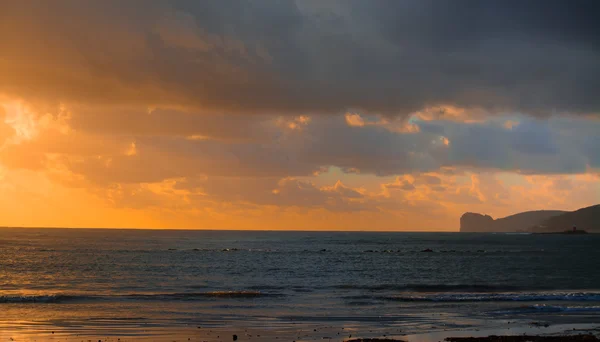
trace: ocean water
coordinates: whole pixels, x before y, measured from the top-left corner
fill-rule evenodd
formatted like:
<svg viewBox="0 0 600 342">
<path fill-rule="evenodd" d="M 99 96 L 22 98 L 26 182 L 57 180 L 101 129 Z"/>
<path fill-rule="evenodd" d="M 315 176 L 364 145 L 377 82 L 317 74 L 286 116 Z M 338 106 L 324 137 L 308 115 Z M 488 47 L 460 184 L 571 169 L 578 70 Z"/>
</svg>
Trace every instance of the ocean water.
<svg viewBox="0 0 600 342">
<path fill-rule="evenodd" d="M 44 324 L 67 327 L 97 327 L 260 326 L 272 328 L 301 324 L 396 328 L 407 333 L 475 326 L 482 323 L 557 319 L 578 322 L 595 321 L 600 313 L 600 235 L 573 236 L 561 235 L 422 233 L 188 231 L 169 230 L 20 229 L 0 228 L 0 324 L 35 327 Z"/>
</svg>

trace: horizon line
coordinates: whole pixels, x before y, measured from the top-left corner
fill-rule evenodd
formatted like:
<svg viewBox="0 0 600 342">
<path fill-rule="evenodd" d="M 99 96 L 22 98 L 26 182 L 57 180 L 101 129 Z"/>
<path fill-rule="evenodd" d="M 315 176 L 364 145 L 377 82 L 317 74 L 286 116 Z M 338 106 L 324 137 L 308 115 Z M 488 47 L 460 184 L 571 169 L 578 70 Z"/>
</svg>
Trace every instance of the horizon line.
<svg viewBox="0 0 600 342">
<path fill-rule="evenodd" d="M 246 231 L 269 232 L 364 232 L 369 233 L 367 232 L 406 233 L 459 233 L 461 230 L 321 230 L 299 229 L 231 229 L 201 228 L 147 228 L 131 227 L 127 228 L 111 227 L 58 227 L 54 226 L 50 227 L 32 226 L 0 226 L 0 229 L 71 229 L 94 230 L 143 230 L 166 231 L 232 231 L 241 232 Z"/>
</svg>

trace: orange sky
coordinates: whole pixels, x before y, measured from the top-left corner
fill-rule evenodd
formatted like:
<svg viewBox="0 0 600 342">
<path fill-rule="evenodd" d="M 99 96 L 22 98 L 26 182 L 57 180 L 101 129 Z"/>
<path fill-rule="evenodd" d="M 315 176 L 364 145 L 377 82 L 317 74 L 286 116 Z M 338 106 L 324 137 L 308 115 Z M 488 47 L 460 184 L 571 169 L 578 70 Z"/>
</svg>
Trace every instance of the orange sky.
<svg viewBox="0 0 600 342">
<path fill-rule="evenodd" d="M 191 3 L 188 7 L 150 0 L 143 3 L 58 1 L 45 7 L 23 2 L 6 2 L 0 12 L 0 226 L 340 230 L 410 230 L 457 231 L 461 213 L 472 211 L 500 217 L 527 210 L 550 209 L 571 210 L 600 203 L 600 127 L 598 97 L 587 82 L 599 60 L 591 53 L 575 53 L 567 43 L 535 44 L 540 32 L 513 32 L 511 27 L 488 27 L 500 41 L 463 31 L 437 35 L 418 15 L 429 11 L 397 11 L 412 30 L 388 32 L 387 17 L 377 6 L 359 11 L 344 2 L 294 2 L 242 8 L 233 12 L 217 3 Z M 579 67 L 563 71 L 562 65 L 566 61 Z M 450 39 L 471 44 L 444 45 Z M 479 26 L 503 22 L 480 20 Z M 433 40 L 444 37 L 444 44 Z"/>
<path fill-rule="evenodd" d="M 363 174 L 358 170 L 344 170 L 331 165 L 312 176 L 265 176 L 253 165 L 250 176 L 245 176 L 242 161 L 233 175 L 219 175 L 223 163 L 230 166 L 229 155 L 213 155 L 186 158 L 168 149 L 145 150 L 136 143 L 136 136 L 101 134 L 75 130 L 69 125 L 74 115 L 66 105 L 56 107 L 57 112 L 40 113 L 26 102 L 5 97 L 3 101 L 3 146 L 0 150 L 0 217 L 4 226 L 99 227 L 242 229 L 375 230 L 457 230 L 459 216 L 466 211 L 484 212 L 498 217 L 525 210 L 546 209 L 574 209 L 593 204 L 598 200 L 600 185 L 598 173 L 539 175 L 523 175 L 516 172 L 460 167 L 445 167 L 433 171 L 386 175 Z M 307 117 L 302 119 L 281 118 L 272 121 L 274 129 L 302 134 L 303 127 L 316 123 Z M 150 155 L 146 161 L 137 160 L 140 164 L 126 164 L 146 153 Z M 167 166 L 171 157 L 175 170 L 157 170 Z M 202 174 L 196 171 L 206 164 L 214 164 Z M 353 126 L 342 116 L 338 120 L 344 125 Z M 259 157 L 259 167 L 277 167 L 262 164 Z M 125 158 L 118 164 L 112 164 L 119 158 Z M 90 165 L 77 163 L 86 160 Z"/>
</svg>

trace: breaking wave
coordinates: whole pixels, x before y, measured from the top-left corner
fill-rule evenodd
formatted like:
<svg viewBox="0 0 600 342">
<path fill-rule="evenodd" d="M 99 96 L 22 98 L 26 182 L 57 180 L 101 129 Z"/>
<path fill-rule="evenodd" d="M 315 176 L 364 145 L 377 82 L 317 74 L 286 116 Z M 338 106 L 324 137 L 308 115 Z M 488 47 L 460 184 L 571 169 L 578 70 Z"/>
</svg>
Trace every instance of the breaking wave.
<svg viewBox="0 0 600 342">
<path fill-rule="evenodd" d="M 99 301 L 134 301 L 138 300 L 151 301 L 189 301 L 214 298 L 249 299 L 253 298 L 276 297 L 280 297 L 284 295 L 276 293 L 265 293 L 258 291 L 212 291 L 210 292 L 180 293 L 153 293 L 149 294 L 143 293 L 139 293 L 120 295 L 70 295 L 60 294 L 38 295 L 0 295 L 0 303 L 57 303 L 76 302 Z"/>
<path fill-rule="evenodd" d="M 519 302 L 540 301 L 538 302 L 549 301 L 600 301 L 600 293 L 579 292 L 577 293 L 482 293 L 451 293 L 424 295 L 390 296 L 370 296 L 366 295 L 354 296 L 347 296 L 343 299 L 352 300 L 358 300 L 371 299 L 385 301 L 414 302 L 510 302 L 514 301 Z"/>
<path fill-rule="evenodd" d="M 91 299 L 93 297 L 85 296 L 59 295 L 0 295 L 0 303 L 57 303 L 70 301 Z"/>
<path fill-rule="evenodd" d="M 391 284 L 369 285 L 341 284 L 332 287 L 336 289 L 358 290 L 381 291 L 397 291 L 424 292 L 424 293 L 431 292 L 489 292 L 512 291 L 520 290 L 520 288 L 515 286 L 497 286 L 477 284 L 411 284 L 401 285 Z"/>
<path fill-rule="evenodd" d="M 538 313 L 547 313 L 570 312 L 579 312 L 583 313 L 588 312 L 600 312 L 600 306 L 563 306 L 555 305 L 538 304 L 534 305 L 528 306 L 523 306 L 511 309 L 505 310 L 496 311 L 495 313 L 501 314 Z"/>
</svg>

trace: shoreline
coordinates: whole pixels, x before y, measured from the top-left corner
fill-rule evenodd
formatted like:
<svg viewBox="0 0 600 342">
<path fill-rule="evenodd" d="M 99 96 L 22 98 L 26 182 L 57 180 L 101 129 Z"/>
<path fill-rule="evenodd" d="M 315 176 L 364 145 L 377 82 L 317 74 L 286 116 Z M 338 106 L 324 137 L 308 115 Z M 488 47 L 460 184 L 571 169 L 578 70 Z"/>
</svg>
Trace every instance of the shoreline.
<svg viewBox="0 0 600 342">
<path fill-rule="evenodd" d="M 208 342 L 243 341 L 255 341 L 276 342 L 285 341 L 306 342 L 311 341 L 356 342 L 396 341 L 411 342 L 436 342 L 441 341 L 464 342 L 504 342 L 523 341 L 522 336 L 534 336 L 533 341 L 597 341 L 600 336 L 600 323 L 575 323 L 554 325 L 526 323 L 483 326 L 479 328 L 443 329 L 419 333 L 405 333 L 400 329 L 391 327 L 373 326 L 372 328 L 347 326 L 343 324 L 337 326 L 309 323 L 288 326 L 266 325 L 258 327 L 245 327 L 223 326 L 219 327 L 183 326 L 162 327 L 149 325 L 145 326 L 120 327 L 97 324 L 92 326 L 71 325 L 66 322 L 55 324 L 45 324 L 41 322 L 31 322 L 27 325 L 17 321 L 11 324 L 0 324 L 0 340 L 9 341 L 82 341 L 116 342 L 139 341 L 173 342 L 198 341 Z M 569 336 L 585 336 L 590 336 L 585 339 Z"/>
</svg>

